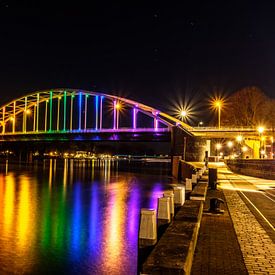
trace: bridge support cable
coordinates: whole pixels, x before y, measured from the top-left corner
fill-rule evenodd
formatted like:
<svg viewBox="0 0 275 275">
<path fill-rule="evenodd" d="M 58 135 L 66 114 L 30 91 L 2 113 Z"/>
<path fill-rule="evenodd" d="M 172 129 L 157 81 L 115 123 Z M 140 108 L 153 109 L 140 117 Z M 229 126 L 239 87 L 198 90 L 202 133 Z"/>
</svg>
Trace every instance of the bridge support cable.
<svg viewBox="0 0 275 275">
<path fill-rule="evenodd" d="M 157 117 L 158 113 L 156 111 L 154 119 L 154 128 L 156 132 L 158 129 L 158 118 Z"/>
<path fill-rule="evenodd" d="M 71 94 L 71 99 L 70 114 L 70 131 L 72 131 L 73 119 L 73 108 L 74 94 Z"/>
<path fill-rule="evenodd" d="M 57 128 L 57 131 L 59 131 L 59 127 L 60 115 L 60 106 L 61 96 L 58 97 L 57 112 L 57 119 L 56 123 L 57 127 L 56 125 Z"/>
<path fill-rule="evenodd" d="M 84 112 L 84 128 L 85 132 L 87 128 L 87 106 L 88 96 L 90 95 L 86 94 L 85 93 L 85 97 Z"/>
<path fill-rule="evenodd" d="M 95 130 L 98 130 L 98 118 L 99 106 L 98 95 L 96 95 L 95 98 Z"/>
<path fill-rule="evenodd" d="M 103 109 L 102 111 L 103 105 L 103 98 L 105 97 L 101 96 L 100 97 L 100 120 L 99 127 L 101 131 L 102 127 L 102 122 L 103 116 L 102 118 L 102 113 Z"/>
<path fill-rule="evenodd" d="M 137 120 L 137 109 L 135 106 L 133 109 L 133 118 L 132 125 L 133 129 L 136 129 L 137 127 L 137 122 L 136 124 Z"/>
<path fill-rule="evenodd" d="M 117 103 L 116 108 L 116 129 L 119 129 L 119 108 Z"/>
<path fill-rule="evenodd" d="M 13 110 L 12 125 L 12 132 L 15 133 L 15 127 L 16 113 L 16 102 L 15 100 L 13 106 Z"/>
<path fill-rule="evenodd" d="M 36 104 L 37 108 L 37 112 L 36 125 L 36 132 L 40 131 L 39 130 L 39 106 L 40 96 L 38 92 L 37 94 L 37 103 Z"/>
<path fill-rule="evenodd" d="M 45 125 L 45 133 L 47 130 L 47 121 L 48 113 L 47 115 L 48 111 L 48 100 L 46 100 L 45 103 L 45 118 L 44 119 L 45 123 L 44 127 Z"/>
<path fill-rule="evenodd" d="M 3 107 L 2 116 L 2 134 L 5 134 L 5 111 L 6 107 Z"/>
<path fill-rule="evenodd" d="M 52 110 L 53 104 L 52 103 L 53 97 L 53 93 L 54 92 L 50 91 L 50 110 L 49 125 L 49 131 L 52 131 Z"/>
<path fill-rule="evenodd" d="M 27 127 L 27 97 L 25 97 L 24 113 L 23 118 L 23 132 L 26 133 Z"/>
<path fill-rule="evenodd" d="M 66 131 L 66 117 L 67 101 L 67 93 L 68 92 L 64 91 L 63 96 L 63 102 L 64 106 L 62 107 L 64 107 L 63 114 L 63 130 Z"/>
<path fill-rule="evenodd" d="M 33 132 L 35 132 L 35 131 L 36 127 L 35 129 L 36 125 L 36 105 L 34 105 L 34 109 L 33 122 Z"/>
<path fill-rule="evenodd" d="M 80 132 L 81 128 L 81 124 L 82 120 L 81 122 L 82 110 L 82 94 L 80 91 L 79 96 L 79 123 L 78 127 L 79 125 L 78 129 Z"/>
<path fill-rule="evenodd" d="M 117 113 L 117 108 L 116 110 L 117 102 L 115 99 L 113 102 L 113 129 L 116 129 L 116 123 L 117 117 L 116 119 Z"/>
</svg>

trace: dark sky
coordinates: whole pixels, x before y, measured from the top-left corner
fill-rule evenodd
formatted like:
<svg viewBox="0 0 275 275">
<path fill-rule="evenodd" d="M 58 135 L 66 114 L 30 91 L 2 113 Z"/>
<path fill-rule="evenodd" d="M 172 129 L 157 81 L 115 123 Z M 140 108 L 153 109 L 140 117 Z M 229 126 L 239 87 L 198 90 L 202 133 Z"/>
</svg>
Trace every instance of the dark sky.
<svg viewBox="0 0 275 275">
<path fill-rule="evenodd" d="M 31 4 L 24 2 L 19 4 L 15 1 L 0 1 L 0 84 L 1 94 L 0 103 L 36 90 L 51 88 L 67 87 L 102 91 L 128 97 L 160 109 L 169 107 L 172 100 L 177 101 L 184 97 L 200 100 L 212 94 L 215 89 L 229 94 L 245 86 L 255 85 L 261 88 L 270 96 L 275 97 L 275 4 L 271 1 L 163 1 L 147 1 L 128 1 L 128 5 L 118 1 L 91 1 L 90 6 L 76 0 L 73 4 L 55 4 L 61 1 L 36 1 Z"/>
</svg>

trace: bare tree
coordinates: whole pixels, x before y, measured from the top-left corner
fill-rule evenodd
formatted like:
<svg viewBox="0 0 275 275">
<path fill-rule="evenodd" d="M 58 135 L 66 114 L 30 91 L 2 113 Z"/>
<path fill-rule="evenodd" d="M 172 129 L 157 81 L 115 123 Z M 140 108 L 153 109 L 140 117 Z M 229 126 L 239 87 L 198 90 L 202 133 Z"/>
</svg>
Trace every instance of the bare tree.
<svg viewBox="0 0 275 275">
<path fill-rule="evenodd" d="M 232 126 L 255 126 L 260 124 L 264 122 L 268 119 L 268 114 L 271 107 L 269 107 L 269 100 L 265 94 L 257 87 L 247 87 L 238 91 L 228 98 L 227 103 L 227 107 L 223 115 L 224 124 Z"/>
</svg>

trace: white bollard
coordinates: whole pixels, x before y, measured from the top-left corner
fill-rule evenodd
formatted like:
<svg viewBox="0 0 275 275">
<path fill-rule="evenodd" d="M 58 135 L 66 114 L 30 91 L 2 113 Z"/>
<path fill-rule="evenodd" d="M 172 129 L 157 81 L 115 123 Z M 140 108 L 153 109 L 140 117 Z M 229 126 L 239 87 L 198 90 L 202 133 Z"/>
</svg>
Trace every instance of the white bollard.
<svg viewBox="0 0 275 275">
<path fill-rule="evenodd" d="M 170 198 L 168 197 L 160 197 L 162 198 L 158 198 L 158 213 L 157 215 L 158 219 L 165 220 L 166 220 L 168 224 L 170 221 Z"/>
<path fill-rule="evenodd" d="M 192 183 L 195 183 L 196 185 L 197 181 L 197 175 L 196 174 L 192 174 Z"/>
<path fill-rule="evenodd" d="M 186 191 L 192 191 L 192 180 L 188 178 L 186 178 L 186 180 L 185 187 Z"/>
<path fill-rule="evenodd" d="M 174 189 L 174 203 L 178 205 L 182 205 L 181 206 L 184 204 L 185 200 L 185 188 L 183 187 L 176 187 L 172 188 Z"/>
<path fill-rule="evenodd" d="M 141 211 L 140 223 L 139 232 L 139 240 L 141 244 L 146 246 L 153 245 L 157 242 L 157 230 L 156 215 L 156 211 L 157 210 L 153 209 L 142 208 Z"/>
<path fill-rule="evenodd" d="M 170 199 L 170 213 L 172 218 L 174 215 L 174 194 L 172 190 L 166 190 L 165 192 L 164 190 L 163 196 L 165 197 L 169 197 Z"/>
</svg>

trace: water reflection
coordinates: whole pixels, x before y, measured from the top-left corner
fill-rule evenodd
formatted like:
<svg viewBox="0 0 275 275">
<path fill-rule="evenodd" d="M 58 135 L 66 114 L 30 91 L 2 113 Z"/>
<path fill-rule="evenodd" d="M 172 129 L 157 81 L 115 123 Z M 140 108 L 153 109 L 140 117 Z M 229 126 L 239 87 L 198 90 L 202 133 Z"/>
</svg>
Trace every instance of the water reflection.
<svg viewBox="0 0 275 275">
<path fill-rule="evenodd" d="M 169 187 L 170 180 L 166 177 L 154 176 L 121 172 L 117 163 L 109 160 L 99 161 L 92 160 L 87 162 L 70 160 L 65 159 L 61 164 L 56 160 L 50 160 L 35 164 L 33 167 L 12 165 L 5 163 L 0 168 L 0 273 L 29 273 L 36 274 L 40 273 L 93 274 L 136 274 L 137 240 L 139 213 L 141 207 L 154 207 L 157 203 L 157 199 L 161 194 L 162 190 Z"/>
</svg>

